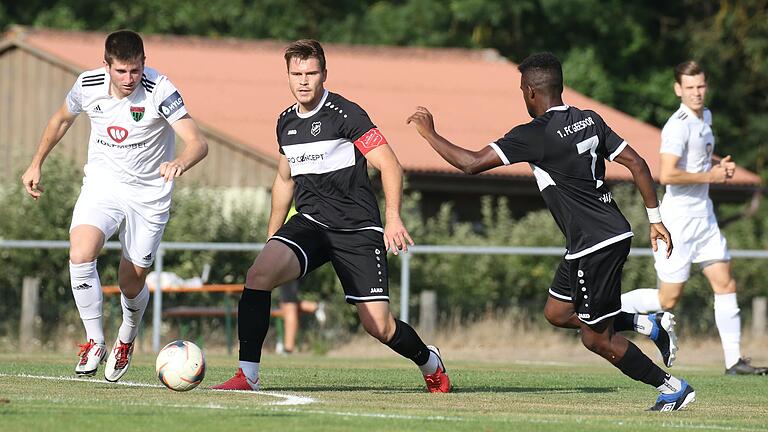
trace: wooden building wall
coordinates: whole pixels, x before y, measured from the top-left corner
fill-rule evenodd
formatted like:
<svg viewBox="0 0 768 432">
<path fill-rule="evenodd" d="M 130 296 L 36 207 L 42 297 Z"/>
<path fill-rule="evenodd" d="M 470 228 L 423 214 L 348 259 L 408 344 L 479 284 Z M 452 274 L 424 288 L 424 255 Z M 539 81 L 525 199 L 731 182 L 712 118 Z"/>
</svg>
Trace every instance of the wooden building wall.
<svg viewBox="0 0 768 432">
<path fill-rule="evenodd" d="M 22 172 L 28 165 L 35 151 L 48 119 L 64 102 L 67 93 L 80 73 L 77 69 L 61 63 L 45 54 L 18 47 L 11 47 L 0 51 L 0 182 L 18 181 Z M 270 189 L 276 171 L 276 161 L 252 150 L 243 143 L 235 142 L 223 133 L 198 122 L 209 144 L 209 154 L 204 160 L 184 176 L 186 181 L 205 187 Z M 90 127 L 87 115 L 80 115 L 53 153 L 66 156 L 81 168 L 86 162 Z M 177 153 L 183 149 L 183 142 L 177 138 Z"/>
<path fill-rule="evenodd" d="M 18 181 L 22 172 L 30 162 L 49 117 L 63 104 L 67 93 L 77 77 L 77 73 L 63 65 L 51 63 L 26 50 L 15 48 L 0 52 L 0 181 Z M 84 161 L 87 156 L 87 142 L 89 134 L 88 119 L 78 118 L 62 141 L 57 146 L 54 151 L 65 155 L 75 161 Z"/>
</svg>

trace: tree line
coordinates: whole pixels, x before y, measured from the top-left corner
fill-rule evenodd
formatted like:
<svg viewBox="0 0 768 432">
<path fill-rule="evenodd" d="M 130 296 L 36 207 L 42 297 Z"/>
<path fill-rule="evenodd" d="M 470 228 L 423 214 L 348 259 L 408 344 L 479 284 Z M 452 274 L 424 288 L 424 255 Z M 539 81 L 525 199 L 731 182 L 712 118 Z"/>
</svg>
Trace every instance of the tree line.
<svg viewBox="0 0 768 432">
<path fill-rule="evenodd" d="M 674 65 L 689 58 L 701 61 L 708 73 L 711 95 L 708 103 L 714 113 L 714 126 L 720 154 L 732 154 L 738 163 L 768 178 L 765 171 L 768 129 L 768 0 L 694 0 L 629 2 L 620 0 L 325 0 L 309 2 L 297 0 L 133 0 L 128 3 L 105 2 L 98 0 L 32 0 L 0 4 L 0 28 L 18 24 L 66 29 L 110 31 L 124 27 L 148 33 L 287 40 L 310 37 L 326 42 L 406 46 L 492 48 L 516 63 L 534 51 L 551 51 L 563 60 L 568 86 L 597 100 L 660 127 L 679 104 L 671 89 Z"/>
</svg>

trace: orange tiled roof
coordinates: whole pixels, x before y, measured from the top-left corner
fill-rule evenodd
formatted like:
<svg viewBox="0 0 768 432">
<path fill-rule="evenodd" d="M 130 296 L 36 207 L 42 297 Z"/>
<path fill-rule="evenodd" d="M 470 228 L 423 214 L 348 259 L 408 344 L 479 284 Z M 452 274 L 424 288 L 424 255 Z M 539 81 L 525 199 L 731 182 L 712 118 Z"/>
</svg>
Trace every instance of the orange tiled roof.
<svg viewBox="0 0 768 432">
<path fill-rule="evenodd" d="M 437 172 L 457 172 L 434 152 L 405 121 L 417 105 L 427 106 L 435 115 L 437 131 L 459 145 L 473 149 L 480 149 L 516 125 L 530 120 L 520 95 L 519 74 L 514 64 L 500 57 L 492 50 L 436 49 L 329 45 L 325 46 L 329 72 L 326 88 L 339 93 L 363 106 L 391 144 L 406 171 Z M 282 42 L 149 35 L 144 38 L 148 64 L 170 77 L 182 93 L 192 116 L 205 125 L 242 141 L 258 152 L 276 159 L 278 155 L 274 131 L 277 114 L 294 102 L 288 89 Z M 105 34 L 31 29 L 24 29 L 23 42 L 84 70 L 101 65 Z M 567 88 L 563 98 L 568 105 L 595 110 L 646 159 L 654 175 L 658 174 L 660 130 Z M 631 181 L 631 174 L 621 165 L 609 162 L 607 172 L 608 180 Z M 532 176 L 527 164 L 519 164 L 491 171 L 497 175 Z M 759 176 L 745 170 L 738 170 L 733 183 L 745 185 L 760 184 Z"/>
</svg>

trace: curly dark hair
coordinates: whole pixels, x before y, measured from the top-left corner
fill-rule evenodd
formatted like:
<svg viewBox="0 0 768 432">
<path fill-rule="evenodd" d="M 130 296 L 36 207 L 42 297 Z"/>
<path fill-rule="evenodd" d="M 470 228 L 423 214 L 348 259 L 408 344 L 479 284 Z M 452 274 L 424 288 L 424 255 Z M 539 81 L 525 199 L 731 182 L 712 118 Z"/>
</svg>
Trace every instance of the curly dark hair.
<svg viewBox="0 0 768 432">
<path fill-rule="evenodd" d="M 549 52 L 531 54 L 518 65 L 518 69 L 526 79 L 530 85 L 540 91 L 544 91 L 550 94 L 555 95 L 562 94 L 564 88 L 562 66 L 556 56 Z"/>
</svg>

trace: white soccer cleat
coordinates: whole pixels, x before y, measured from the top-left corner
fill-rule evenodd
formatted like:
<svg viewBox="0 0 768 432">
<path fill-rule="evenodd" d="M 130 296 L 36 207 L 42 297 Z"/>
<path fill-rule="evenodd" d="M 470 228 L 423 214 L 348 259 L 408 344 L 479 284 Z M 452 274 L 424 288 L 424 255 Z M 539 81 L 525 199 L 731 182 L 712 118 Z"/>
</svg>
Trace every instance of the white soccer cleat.
<svg viewBox="0 0 768 432">
<path fill-rule="evenodd" d="M 132 358 L 134 343 L 123 343 L 118 337 L 107 359 L 105 370 L 105 380 L 112 382 L 117 382 L 128 370 Z"/>
<path fill-rule="evenodd" d="M 674 315 L 668 312 L 661 312 L 647 315 L 652 323 L 652 327 L 650 337 L 658 347 L 662 356 L 664 363 L 667 367 L 672 367 L 675 360 L 678 347 L 676 335 L 674 329 L 675 324 Z"/>
<path fill-rule="evenodd" d="M 99 363 L 103 362 L 107 352 L 105 343 L 96 343 L 90 338 L 85 344 L 79 344 L 80 350 L 77 354 L 80 358 L 75 368 L 75 372 L 77 375 L 88 376 L 92 376 L 96 374 Z"/>
</svg>

